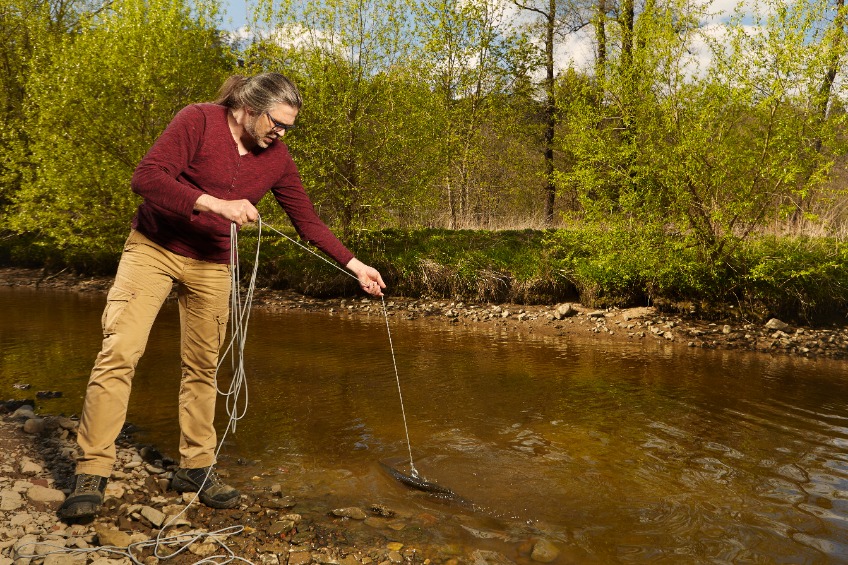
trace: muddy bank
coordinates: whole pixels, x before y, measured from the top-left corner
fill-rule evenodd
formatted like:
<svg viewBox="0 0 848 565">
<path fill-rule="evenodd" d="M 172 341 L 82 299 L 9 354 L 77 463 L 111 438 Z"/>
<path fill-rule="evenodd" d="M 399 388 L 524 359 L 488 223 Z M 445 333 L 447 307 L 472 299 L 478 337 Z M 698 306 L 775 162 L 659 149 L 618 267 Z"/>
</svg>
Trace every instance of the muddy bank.
<svg viewBox="0 0 848 565">
<path fill-rule="evenodd" d="M 665 314 L 652 307 L 596 310 L 577 304 L 525 305 L 503 304 L 472 304 L 442 299 L 411 298 L 387 296 L 385 302 L 371 298 L 314 299 L 288 291 L 256 289 L 253 307 L 277 311 L 298 309 L 340 316 L 383 316 L 383 303 L 389 316 L 431 324 L 446 324 L 514 332 L 551 338 L 567 338 L 573 336 L 607 342 L 628 341 L 643 344 L 645 348 L 666 347 L 694 347 L 720 349 L 738 349 L 807 357 L 845 358 L 848 353 L 848 326 L 814 327 L 793 326 L 776 319 L 765 323 L 715 322 L 682 315 Z M 111 284 L 111 277 L 80 277 L 67 272 L 48 274 L 36 269 L 4 268 L 0 270 L 0 285 L 29 287 L 80 292 L 106 292 Z"/>
</svg>

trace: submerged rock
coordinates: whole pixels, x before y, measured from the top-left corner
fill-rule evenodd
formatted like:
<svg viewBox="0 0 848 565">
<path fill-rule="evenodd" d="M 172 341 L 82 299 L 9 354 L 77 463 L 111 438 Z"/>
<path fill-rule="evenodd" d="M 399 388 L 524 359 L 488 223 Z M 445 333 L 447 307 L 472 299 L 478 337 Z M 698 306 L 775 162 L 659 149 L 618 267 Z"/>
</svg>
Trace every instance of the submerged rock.
<svg viewBox="0 0 848 565">
<path fill-rule="evenodd" d="M 540 539 L 534 546 L 530 557 L 535 561 L 543 563 L 549 563 L 555 560 L 559 555 L 559 550 L 551 541 L 544 539 Z"/>
</svg>

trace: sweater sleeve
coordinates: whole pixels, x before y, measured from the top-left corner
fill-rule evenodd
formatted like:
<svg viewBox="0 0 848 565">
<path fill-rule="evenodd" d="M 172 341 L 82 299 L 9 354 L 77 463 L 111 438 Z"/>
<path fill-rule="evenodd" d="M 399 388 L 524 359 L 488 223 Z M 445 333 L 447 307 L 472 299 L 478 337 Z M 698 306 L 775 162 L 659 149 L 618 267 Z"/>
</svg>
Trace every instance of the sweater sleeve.
<svg viewBox="0 0 848 565">
<path fill-rule="evenodd" d="M 300 237 L 310 242 L 341 265 L 346 265 L 355 255 L 344 246 L 320 218 L 315 211 L 314 207 L 303 186 L 296 166 L 286 151 L 288 163 L 283 175 L 272 191 L 278 203 L 282 206 Z"/>
<path fill-rule="evenodd" d="M 205 126 L 205 118 L 201 110 L 194 106 L 188 106 L 178 113 L 155 142 L 136 168 L 131 181 L 132 190 L 146 200 L 164 209 L 187 218 L 191 218 L 196 200 L 203 192 L 197 188 L 176 179 L 186 170 L 201 143 Z"/>
</svg>

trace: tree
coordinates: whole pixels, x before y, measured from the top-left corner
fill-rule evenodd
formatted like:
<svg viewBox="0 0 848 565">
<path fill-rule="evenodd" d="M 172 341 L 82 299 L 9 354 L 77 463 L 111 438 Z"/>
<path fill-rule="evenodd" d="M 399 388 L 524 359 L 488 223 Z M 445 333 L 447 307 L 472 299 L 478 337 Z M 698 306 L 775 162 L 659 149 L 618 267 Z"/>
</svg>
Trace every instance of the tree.
<svg viewBox="0 0 848 565">
<path fill-rule="evenodd" d="M 427 186 L 426 140 L 431 133 L 425 124 L 425 92 L 417 85 L 406 64 L 412 38 L 409 26 L 409 11 L 402 0 L 326 0 L 321 2 L 284 2 L 276 9 L 270 2 L 263 4 L 264 24 L 274 30 L 249 50 L 248 65 L 257 70 L 277 69 L 293 77 L 304 95 L 305 103 L 298 121 L 304 126 L 289 139 L 308 191 L 322 215 L 338 223 L 347 237 L 356 229 L 386 221 L 401 222 L 416 206 L 416 201 Z M 266 52 L 261 62 L 251 56 L 257 49 Z"/>
<path fill-rule="evenodd" d="M 30 70 L 34 53 L 47 51 L 78 26 L 81 14 L 91 11 L 90 3 L 85 0 L 40 0 L 36 1 L 0 0 L 0 216 L 4 213 L 13 196 L 20 188 L 23 171 L 26 167 L 29 152 L 28 141 L 23 127 L 24 109 L 26 98 L 25 82 Z"/>
<path fill-rule="evenodd" d="M 562 37 L 580 30 L 590 22 L 591 18 L 590 8 L 576 0 L 511 0 L 516 7 L 535 16 L 537 22 L 533 26 L 542 36 L 545 77 L 542 82 L 543 102 L 544 177 L 546 182 L 544 204 L 544 216 L 547 223 L 553 223 L 556 193 L 554 153 L 556 128 L 558 123 L 556 107 L 555 41 L 557 36 Z"/>
<path fill-rule="evenodd" d="M 109 253 L 118 250 L 136 202 L 128 183 L 136 164 L 176 112 L 185 104 L 211 98 L 229 69 L 229 57 L 214 25 L 214 10 L 199 3 L 195 15 L 182 0 L 114 0 L 103 12 L 83 14 L 73 34 L 65 34 L 56 47 L 36 49 L 25 84 L 26 98 L 23 127 L 30 144 L 32 167 L 26 171 L 20 191 L 15 195 L 11 226 L 17 231 L 38 234 L 38 244 L 70 254 L 81 248 Z"/>
<path fill-rule="evenodd" d="M 731 258 L 741 242 L 779 217 L 785 204 L 821 186 L 839 149 L 836 120 L 822 120 L 817 102 L 822 73 L 832 59 L 832 50 L 819 40 L 825 2 L 786 4 L 774 1 L 753 26 L 738 12 L 721 36 L 707 37 L 713 58 L 711 66 L 702 73 L 693 67 L 689 52 L 699 33 L 700 14 L 685 3 L 674 0 L 663 5 L 647 5 L 633 25 L 633 37 L 628 39 L 629 25 L 618 26 L 617 51 L 610 50 L 604 98 L 575 97 L 567 114 L 571 133 L 567 140 L 577 159 L 574 168 L 558 177 L 561 183 L 578 187 L 586 216 L 600 223 L 625 225 L 632 230 L 650 232 L 661 238 L 677 238 L 699 248 L 705 261 L 716 265 Z"/>
<path fill-rule="evenodd" d="M 418 4 L 418 28 L 422 43 L 415 59 L 420 67 L 420 76 L 428 82 L 433 93 L 429 112 L 437 132 L 437 152 L 450 227 L 489 225 L 494 216 L 503 211 L 496 203 L 506 200 L 516 183 L 504 173 L 521 159 L 515 147 L 516 143 L 533 143 L 528 137 L 528 119 L 535 107 L 530 90 L 520 91 L 528 81 L 532 51 L 525 38 L 510 28 L 503 5 L 489 0 L 431 0 Z"/>
</svg>

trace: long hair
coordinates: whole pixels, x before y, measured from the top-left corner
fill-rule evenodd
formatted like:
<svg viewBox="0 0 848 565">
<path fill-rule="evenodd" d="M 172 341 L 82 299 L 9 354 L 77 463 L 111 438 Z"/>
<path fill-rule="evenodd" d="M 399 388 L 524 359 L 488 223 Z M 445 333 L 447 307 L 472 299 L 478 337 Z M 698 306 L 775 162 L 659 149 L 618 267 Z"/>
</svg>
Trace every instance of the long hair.
<svg viewBox="0 0 848 565">
<path fill-rule="evenodd" d="M 268 111 L 277 104 L 285 104 L 298 110 L 302 108 L 303 101 L 297 86 L 283 75 L 278 73 L 265 73 L 249 77 L 238 75 L 230 76 L 221 87 L 214 103 L 233 109 L 248 108 L 257 113 L 262 113 Z"/>
</svg>

